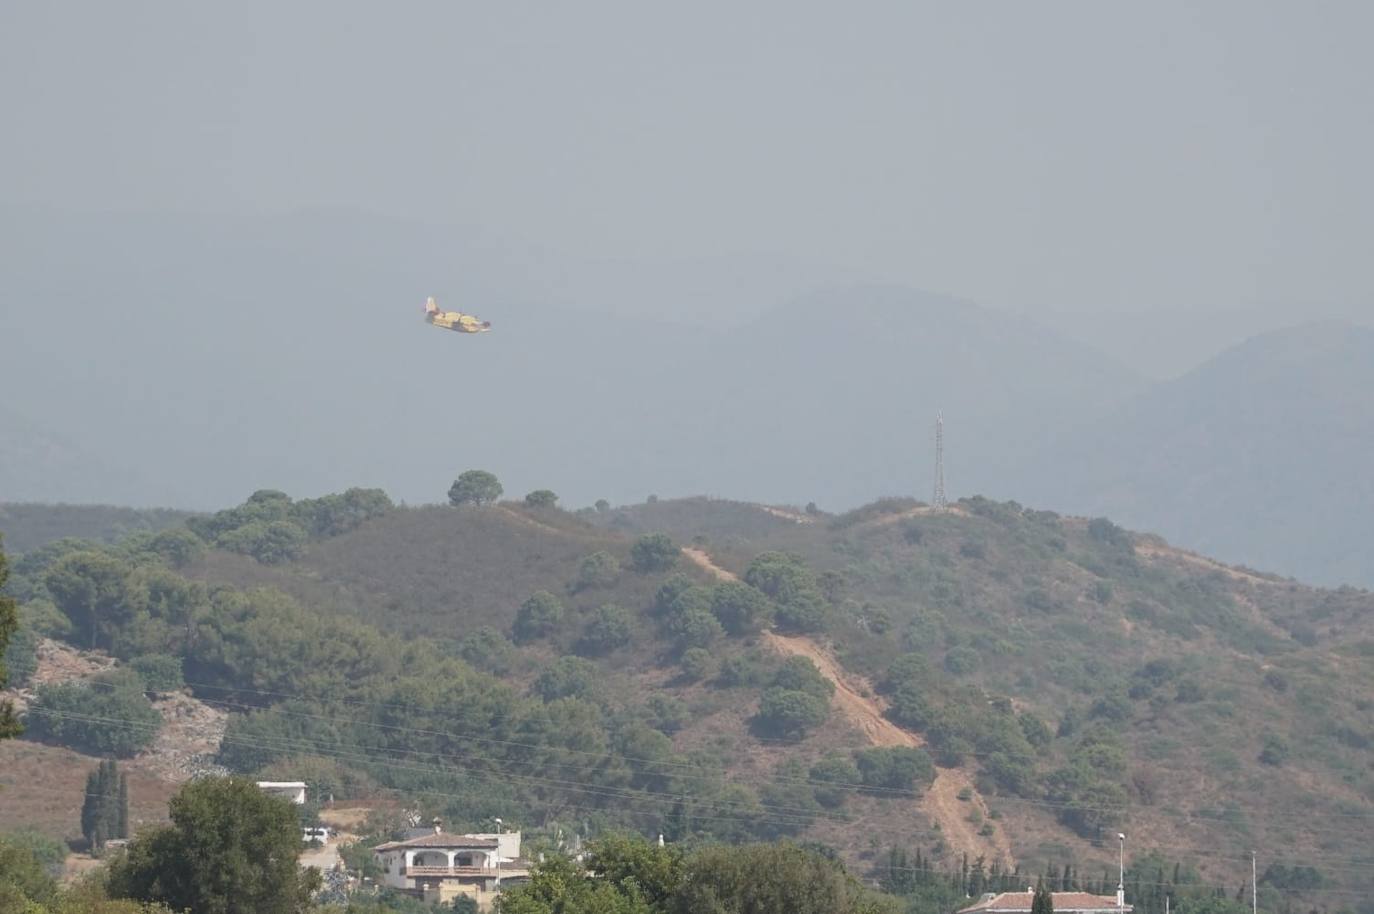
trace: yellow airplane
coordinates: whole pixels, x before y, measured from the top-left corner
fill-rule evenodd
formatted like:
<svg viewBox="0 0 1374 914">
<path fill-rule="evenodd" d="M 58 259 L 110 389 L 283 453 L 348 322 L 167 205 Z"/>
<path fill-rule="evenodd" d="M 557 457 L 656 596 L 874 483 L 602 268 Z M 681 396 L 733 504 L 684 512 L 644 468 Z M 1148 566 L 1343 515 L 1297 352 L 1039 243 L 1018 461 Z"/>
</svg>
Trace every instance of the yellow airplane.
<svg viewBox="0 0 1374 914">
<path fill-rule="evenodd" d="M 425 307 L 425 318 L 428 323 L 437 327 L 463 333 L 478 333 L 490 331 L 491 326 L 490 322 L 480 320 L 474 316 L 454 311 L 440 311 L 434 297 L 428 297 Z"/>
</svg>

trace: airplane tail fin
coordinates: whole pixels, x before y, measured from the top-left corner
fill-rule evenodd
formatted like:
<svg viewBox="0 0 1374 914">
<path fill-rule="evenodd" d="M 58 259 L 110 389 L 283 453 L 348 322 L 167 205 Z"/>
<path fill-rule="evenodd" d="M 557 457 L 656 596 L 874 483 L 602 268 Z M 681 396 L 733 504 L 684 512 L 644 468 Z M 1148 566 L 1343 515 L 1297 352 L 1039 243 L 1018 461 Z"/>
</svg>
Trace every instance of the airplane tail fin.
<svg viewBox="0 0 1374 914">
<path fill-rule="evenodd" d="M 438 307 L 434 297 L 430 295 L 427 299 L 425 307 L 425 312 L 429 314 L 438 312 Z"/>
</svg>

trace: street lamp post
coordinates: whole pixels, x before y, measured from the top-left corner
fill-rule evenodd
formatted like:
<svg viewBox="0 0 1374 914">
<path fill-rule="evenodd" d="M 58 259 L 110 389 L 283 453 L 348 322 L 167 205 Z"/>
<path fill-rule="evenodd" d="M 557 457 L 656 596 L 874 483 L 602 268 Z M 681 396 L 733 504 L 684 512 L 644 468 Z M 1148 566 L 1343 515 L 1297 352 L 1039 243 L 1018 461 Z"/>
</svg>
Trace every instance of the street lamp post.
<svg viewBox="0 0 1374 914">
<path fill-rule="evenodd" d="M 1124 849 L 1125 837 L 1124 833 L 1118 833 L 1119 845 L 1119 878 L 1116 903 L 1118 910 L 1124 911 Z"/>
<path fill-rule="evenodd" d="M 501 855 L 501 849 L 499 836 L 503 831 L 503 820 L 498 817 L 493 819 L 497 829 L 498 839 L 498 845 L 495 855 L 495 869 L 496 873 L 495 882 L 495 888 L 498 893 L 500 892 L 501 877 L 500 873 Z"/>
</svg>

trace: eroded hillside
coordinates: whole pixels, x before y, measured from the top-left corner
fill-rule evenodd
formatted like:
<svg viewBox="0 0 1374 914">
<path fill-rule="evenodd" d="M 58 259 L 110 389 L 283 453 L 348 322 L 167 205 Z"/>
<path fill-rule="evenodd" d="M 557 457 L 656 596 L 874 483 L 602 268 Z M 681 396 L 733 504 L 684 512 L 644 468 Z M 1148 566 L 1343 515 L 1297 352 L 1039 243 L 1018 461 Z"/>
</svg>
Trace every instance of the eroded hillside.
<svg viewBox="0 0 1374 914">
<path fill-rule="evenodd" d="M 1102 837 L 1128 830 L 1134 851 L 1195 860 L 1206 876 L 1230 880 L 1256 845 L 1323 871 L 1332 884 L 1358 884 L 1363 861 L 1349 850 L 1374 820 L 1369 749 L 1374 739 L 1374 600 L 1362 590 L 1325 591 L 1215 562 L 1099 522 L 973 499 L 940 514 L 908 500 L 888 500 L 843 516 L 704 500 L 667 501 L 580 516 L 521 505 L 402 509 L 358 491 L 299 503 L 270 492 L 234 511 L 193 522 L 196 543 L 165 536 L 113 548 L 57 544 L 18 560 L 14 585 L 31 624 L 130 661 L 152 654 L 175 656 L 195 697 L 229 716 L 218 761 L 238 770 L 323 776 L 339 799 L 418 803 L 462 823 L 497 814 L 535 829 L 623 824 L 680 839 L 696 834 L 728 839 L 789 835 L 830 844 L 860 862 L 891 846 L 923 848 L 935 862 L 956 867 L 963 853 L 1003 868 L 1108 858 Z M 71 578 L 100 574 L 110 587 L 110 610 L 89 630 L 63 596 Z"/>
</svg>

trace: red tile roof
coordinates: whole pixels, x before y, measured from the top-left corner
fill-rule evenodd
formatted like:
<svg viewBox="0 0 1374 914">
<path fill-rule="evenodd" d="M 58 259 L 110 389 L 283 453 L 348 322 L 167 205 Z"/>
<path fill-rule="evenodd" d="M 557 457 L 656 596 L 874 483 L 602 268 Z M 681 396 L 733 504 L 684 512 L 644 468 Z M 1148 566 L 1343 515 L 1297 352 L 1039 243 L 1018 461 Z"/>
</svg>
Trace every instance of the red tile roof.
<svg viewBox="0 0 1374 914">
<path fill-rule="evenodd" d="M 1122 908 L 1117 908 L 1115 896 L 1106 896 L 1083 892 L 1052 892 L 1052 902 L 1056 914 L 1066 914 L 1070 912 L 1101 911 L 1121 912 L 1127 914 L 1132 911 L 1132 905 L 1127 904 Z M 961 910 L 958 914 L 992 914 L 996 912 L 1031 912 L 1035 892 L 1007 892 L 993 896 Z"/>
</svg>

